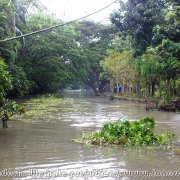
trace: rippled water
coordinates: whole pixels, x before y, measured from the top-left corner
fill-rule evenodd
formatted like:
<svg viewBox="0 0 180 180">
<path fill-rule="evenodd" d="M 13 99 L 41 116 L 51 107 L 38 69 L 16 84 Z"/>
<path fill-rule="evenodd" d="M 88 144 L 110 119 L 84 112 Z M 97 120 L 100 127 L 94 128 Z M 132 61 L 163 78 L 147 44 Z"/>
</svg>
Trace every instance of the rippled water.
<svg viewBox="0 0 180 180">
<path fill-rule="evenodd" d="M 8 129 L 0 129 L 0 179 L 91 179 L 145 179 L 145 177 L 140 178 L 138 177 L 125 175 L 121 172 L 128 171 L 153 171 L 158 175 L 159 171 L 179 171 L 180 163 L 180 156 L 175 154 L 170 151 L 160 150 L 150 150 L 138 148 L 106 147 L 88 147 L 72 142 L 71 139 L 80 136 L 82 132 L 92 131 L 98 129 L 102 123 L 108 120 L 115 120 L 122 116 L 125 116 L 132 120 L 133 120 L 147 116 L 154 116 L 157 120 L 158 123 L 156 129 L 157 132 L 174 132 L 177 136 L 177 141 L 180 141 L 180 114 L 176 113 L 158 112 L 146 112 L 143 104 L 139 104 L 127 101 L 116 100 L 112 101 L 105 97 L 84 96 L 80 93 L 68 94 L 64 94 L 64 98 L 71 103 L 60 107 L 55 108 L 59 111 L 52 112 L 55 120 L 48 122 L 37 121 L 39 122 L 26 123 L 18 121 L 10 121 Z M 164 177 L 156 177 L 152 179 L 165 179 Z M 171 177 L 166 179 L 172 179 Z"/>
</svg>

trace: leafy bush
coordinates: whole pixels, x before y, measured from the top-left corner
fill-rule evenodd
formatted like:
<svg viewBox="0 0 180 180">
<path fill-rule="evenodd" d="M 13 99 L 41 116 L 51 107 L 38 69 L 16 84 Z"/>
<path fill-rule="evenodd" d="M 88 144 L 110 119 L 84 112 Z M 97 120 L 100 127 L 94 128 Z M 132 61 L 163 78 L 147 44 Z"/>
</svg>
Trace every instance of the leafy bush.
<svg viewBox="0 0 180 180">
<path fill-rule="evenodd" d="M 158 135 L 153 132 L 156 123 L 153 117 L 146 117 L 138 121 L 130 122 L 126 119 L 119 119 L 118 121 L 112 122 L 108 122 L 104 124 L 100 131 L 97 131 L 90 134 L 83 134 L 81 138 L 77 139 L 73 141 L 89 144 L 102 145 L 110 145 L 114 144 L 119 145 L 136 146 L 143 145 L 148 145 L 163 144 L 171 140 L 174 136 L 174 134 L 168 134 L 170 133 Z"/>
<path fill-rule="evenodd" d="M 12 83 L 11 85 L 12 79 L 12 78 L 7 70 L 7 67 L 3 59 L 0 57 L 0 98 L 1 98 L 6 95 L 6 92 L 10 90 L 11 88 L 12 90 Z"/>
<path fill-rule="evenodd" d="M 19 105 L 15 102 L 6 98 L 7 92 L 12 89 L 12 78 L 7 70 L 7 67 L 3 60 L 0 57 L 0 119 L 2 122 L 4 128 L 7 128 L 7 119 L 8 121 L 10 117 L 16 114 L 19 114 L 23 112 L 24 111 L 23 106 Z"/>
</svg>

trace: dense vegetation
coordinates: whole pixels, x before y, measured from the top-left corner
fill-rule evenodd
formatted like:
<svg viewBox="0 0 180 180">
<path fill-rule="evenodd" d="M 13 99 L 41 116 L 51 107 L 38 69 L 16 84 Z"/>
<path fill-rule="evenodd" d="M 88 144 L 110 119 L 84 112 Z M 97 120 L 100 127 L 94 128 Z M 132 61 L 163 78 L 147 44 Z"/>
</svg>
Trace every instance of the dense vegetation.
<svg viewBox="0 0 180 180">
<path fill-rule="evenodd" d="M 125 3 L 121 3 L 121 8 L 116 12 L 111 15 L 111 21 L 118 28 L 119 32 L 118 41 L 120 42 L 117 44 L 119 49 L 109 54 L 109 55 L 105 60 L 105 69 L 111 74 L 114 79 L 127 87 L 131 88 L 130 90 L 126 88 L 125 91 L 129 93 L 137 92 L 138 96 L 153 97 L 167 101 L 174 97 L 179 97 L 180 87 L 180 40 L 179 36 L 180 30 L 180 25 L 179 14 L 180 6 L 179 1 L 173 0 L 134 0 L 129 0 Z M 113 65 L 117 58 L 125 62 L 120 64 L 114 71 L 108 69 L 107 64 L 108 66 Z M 124 57 L 124 53 L 128 51 L 129 56 Z M 124 71 L 124 66 L 129 67 Z M 129 69 L 130 66 L 131 72 Z M 115 72 L 118 71 L 118 74 Z"/>
<path fill-rule="evenodd" d="M 144 145 L 148 146 L 164 144 L 170 141 L 174 136 L 173 134 L 164 134 L 158 135 L 154 133 L 155 123 L 155 122 L 154 118 L 147 117 L 137 121 L 131 122 L 125 119 L 120 119 L 117 121 L 112 122 L 108 122 L 104 124 L 100 131 L 98 131 L 88 134 L 83 134 L 81 138 L 73 140 L 76 142 L 85 143 L 85 144 L 102 145 L 115 145 L 136 146 L 140 146 Z"/>
<path fill-rule="evenodd" d="M 121 2 L 119 10 L 111 14 L 110 19 L 113 24 L 107 25 L 85 20 L 81 21 L 46 32 L 11 41 L 4 42 L 0 42 L 0 117 L 3 121 L 11 116 L 11 114 L 18 113 L 22 108 L 17 106 L 15 102 L 8 99 L 20 96 L 37 93 L 54 92 L 63 89 L 69 86 L 77 86 L 90 87 L 98 95 L 105 90 L 105 86 L 111 82 L 112 87 L 115 83 L 122 85 L 122 92 L 129 94 L 133 93 L 139 96 L 152 97 L 163 100 L 164 102 L 169 101 L 173 98 L 178 99 L 180 95 L 180 63 L 179 56 L 180 52 L 179 33 L 180 29 L 179 14 L 179 1 L 173 0 L 129 0 L 125 3 Z M 46 10 L 42 4 L 37 0 L 0 0 L 0 40 L 20 35 L 62 23 L 63 21 L 57 18 Z"/>
</svg>

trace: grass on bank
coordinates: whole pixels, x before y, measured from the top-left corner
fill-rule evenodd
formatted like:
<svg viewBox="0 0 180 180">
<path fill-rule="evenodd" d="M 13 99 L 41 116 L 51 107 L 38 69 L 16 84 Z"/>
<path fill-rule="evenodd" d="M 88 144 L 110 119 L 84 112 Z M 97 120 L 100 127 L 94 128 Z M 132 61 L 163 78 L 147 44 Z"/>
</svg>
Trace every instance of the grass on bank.
<svg viewBox="0 0 180 180">
<path fill-rule="evenodd" d="M 82 137 L 73 140 L 73 141 L 86 144 L 99 145 L 114 145 L 135 146 L 144 146 L 161 145 L 166 143 L 172 140 L 174 136 L 174 134 L 168 133 L 159 135 L 154 133 L 155 123 L 156 125 L 154 118 L 152 117 L 146 117 L 135 122 L 131 122 L 126 119 L 119 119 L 118 121 L 105 123 L 102 128 L 98 131 L 93 132 L 88 134 L 83 134 Z"/>
</svg>

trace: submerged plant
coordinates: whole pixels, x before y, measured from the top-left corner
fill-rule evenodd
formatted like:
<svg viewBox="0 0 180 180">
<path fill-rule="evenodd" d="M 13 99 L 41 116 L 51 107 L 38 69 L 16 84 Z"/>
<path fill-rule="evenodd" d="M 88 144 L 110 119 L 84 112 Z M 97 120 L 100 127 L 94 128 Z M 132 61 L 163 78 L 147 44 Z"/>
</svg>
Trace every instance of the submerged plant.
<svg viewBox="0 0 180 180">
<path fill-rule="evenodd" d="M 174 134 L 166 133 L 168 134 L 163 134 L 159 135 L 154 133 L 155 123 L 156 125 L 154 118 L 152 117 L 146 117 L 137 121 L 131 122 L 126 119 L 120 119 L 117 121 L 112 122 L 108 122 L 104 124 L 100 131 L 98 131 L 88 134 L 83 134 L 81 138 L 73 140 L 76 142 L 79 142 L 88 144 L 103 145 L 110 145 L 114 144 L 118 145 L 135 146 L 140 146 L 144 145 L 149 146 L 157 144 L 164 144 L 170 141 L 174 136 Z"/>
</svg>

